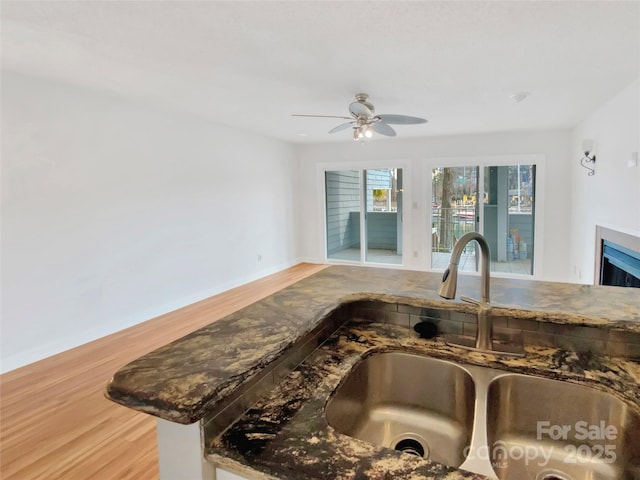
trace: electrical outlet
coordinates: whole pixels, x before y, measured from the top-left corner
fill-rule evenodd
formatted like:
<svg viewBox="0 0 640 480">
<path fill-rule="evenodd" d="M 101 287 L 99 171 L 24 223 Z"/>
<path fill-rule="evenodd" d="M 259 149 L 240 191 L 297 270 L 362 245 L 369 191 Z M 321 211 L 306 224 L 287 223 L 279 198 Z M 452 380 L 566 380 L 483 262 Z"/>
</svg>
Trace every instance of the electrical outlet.
<svg viewBox="0 0 640 480">
<path fill-rule="evenodd" d="M 413 256 L 414 258 L 418 258 L 418 252 L 417 250 L 413 252 Z"/>
<path fill-rule="evenodd" d="M 262 254 L 258 254 L 257 257 L 257 261 L 260 262 L 262 261 Z"/>
</svg>

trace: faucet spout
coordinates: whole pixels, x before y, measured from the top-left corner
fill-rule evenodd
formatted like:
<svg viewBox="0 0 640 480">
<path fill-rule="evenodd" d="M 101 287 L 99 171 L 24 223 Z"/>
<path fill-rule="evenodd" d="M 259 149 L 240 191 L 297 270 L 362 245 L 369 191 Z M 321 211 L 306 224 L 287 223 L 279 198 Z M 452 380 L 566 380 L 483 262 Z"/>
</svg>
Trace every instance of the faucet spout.
<svg viewBox="0 0 640 480">
<path fill-rule="evenodd" d="M 466 245 L 472 240 L 476 240 L 480 247 L 481 253 L 481 262 L 480 266 L 481 276 L 481 303 L 486 304 L 490 304 L 490 275 L 489 271 L 490 259 L 490 251 L 489 246 L 485 238 L 480 234 L 476 232 L 471 232 L 462 236 L 456 243 L 453 248 L 448 268 L 444 272 L 441 284 L 437 293 L 442 297 L 448 299 L 455 299 L 457 283 L 458 266 L 462 254 Z"/>
</svg>

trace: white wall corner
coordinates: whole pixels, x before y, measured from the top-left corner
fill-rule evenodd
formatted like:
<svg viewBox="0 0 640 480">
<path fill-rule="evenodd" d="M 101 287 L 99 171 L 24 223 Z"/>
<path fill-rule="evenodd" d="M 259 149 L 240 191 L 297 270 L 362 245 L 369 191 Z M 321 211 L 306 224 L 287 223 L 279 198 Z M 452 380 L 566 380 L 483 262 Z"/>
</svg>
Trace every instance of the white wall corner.
<svg viewBox="0 0 640 480">
<path fill-rule="evenodd" d="M 640 149 L 640 76 L 587 116 L 571 133 L 571 253 L 571 268 L 572 280 L 579 283 L 593 284 L 596 280 L 594 271 L 596 247 L 596 226 L 600 225 L 615 230 L 638 235 L 640 228 L 640 168 L 630 168 L 627 164 L 633 153 Z M 594 176 L 589 176 L 587 170 L 581 167 L 582 145 L 584 139 L 593 140 L 596 159 Z"/>
</svg>

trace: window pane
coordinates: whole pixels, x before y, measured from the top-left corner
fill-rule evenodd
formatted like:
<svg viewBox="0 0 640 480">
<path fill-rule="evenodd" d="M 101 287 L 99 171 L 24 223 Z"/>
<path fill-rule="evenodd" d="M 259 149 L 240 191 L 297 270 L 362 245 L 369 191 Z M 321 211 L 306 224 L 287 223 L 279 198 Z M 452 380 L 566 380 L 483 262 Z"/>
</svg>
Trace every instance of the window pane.
<svg viewBox="0 0 640 480">
<path fill-rule="evenodd" d="M 402 169 L 376 169 L 365 171 L 367 208 L 366 221 L 366 262 L 402 264 Z"/>
<path fill-rule="evenodd" d="M 326 171 L 325 176 L 327 240 L 327 258 L 342 260 L 360 261 L 360 175 L 358 171 Z"/>
</svg>

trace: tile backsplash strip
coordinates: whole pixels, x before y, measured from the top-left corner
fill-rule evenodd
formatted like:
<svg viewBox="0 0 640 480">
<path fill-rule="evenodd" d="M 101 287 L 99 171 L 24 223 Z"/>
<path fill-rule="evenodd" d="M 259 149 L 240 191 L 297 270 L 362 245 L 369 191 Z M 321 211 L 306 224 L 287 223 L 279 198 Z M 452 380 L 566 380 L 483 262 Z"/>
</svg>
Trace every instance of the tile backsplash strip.
<svg viewBox="0 0 640 480">
<path fill-rule="evenodd" d="M 533 315 L 529 318 L 515 317 L 503 313 L 497 308 L 492 311 L 494 338 L 503 341 L 520 335 L 525 345 L 545 346 L 580 352 L 591 352 L 595 354 L 640 359 L 640 333 L 619 331 L 605 326 L 599 327 L 554 323 L 538 318 Z M 416 324 L 423 321 L 432 321 L 437 327 L 439 335 L 448 333 L 475 336 L 477 326 L 476 315 L 472 313 L 420 307 L 376 301 L 358 301 L 349 305 L 352 318 L 378 322 L 383 322 L 412 328 Z"/>
</svg>

